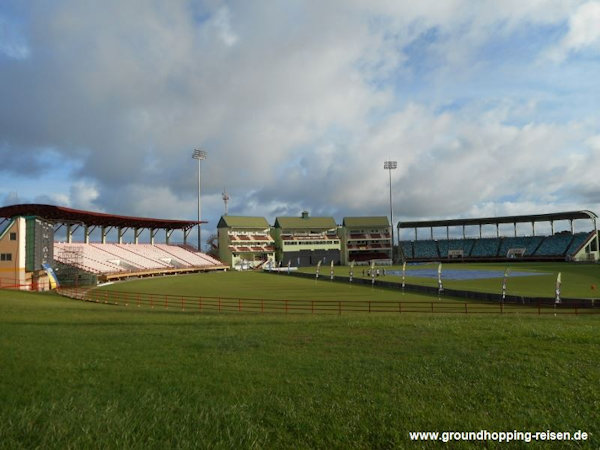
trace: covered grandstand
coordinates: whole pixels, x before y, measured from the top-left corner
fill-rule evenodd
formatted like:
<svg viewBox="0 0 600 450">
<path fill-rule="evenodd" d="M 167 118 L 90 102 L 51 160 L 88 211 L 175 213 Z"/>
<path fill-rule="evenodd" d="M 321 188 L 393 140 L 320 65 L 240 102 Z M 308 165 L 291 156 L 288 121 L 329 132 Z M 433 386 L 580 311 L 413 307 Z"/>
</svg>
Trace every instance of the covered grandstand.
<svg viewBox="0 0 600 450">
<path fill-rule="evenodd" d="M 133 217 L 78 210 L 58 206 L 35 204 L 22 204 L 0 208 L 0 223 L 4 231 L 1 237 L 11 251 L 10 264 L 0 264 L 0 283 L 24 289 L 46 289 L 52 286 L 50 278 L 57 277 L 59 281 L 66 283 L 81 281 L 106 281 L 135 277 L 217 270 L 223 270 L 228 267 L 216 259 L 196 250 L 188 244 L 187 239 L 191 230 L 203 222 Z M 183 244 L 170 243 L 174 231 L 183 232 Z M 99 242 L 91 242 L 91 235 L 97 229 L 100 233 Z M 133 233 L 132 243 L 124 243 L 124 237 L 128 231 Z M 65 234 L 65 242 L 55 242 L 55 236 L 60 232 Z M 116 231 L 116 242 L 110 243 L 107 238 L 112 230 Z M 140 243 L 140 238 L 144 231 L 148 233 L 149 243 Z M 164 231 L 164 243 L 156 243 L 159 231 Z M 82 242 L 73 242 L 76 231 L 83 236 Z"/>
<path fill-rule="evenodd" d="M 400 239 L 399 249 L 405 261 L 419 261 L 457 260 L 466 261 L 498 261 L 519 259 L 533 261 L 599 261 L 599 252 L 597 222 L 597 215 L 589 210 L 530 215 L 426 221 L 406 222 L 398 222 L 398 235 L 407 230 L 414 229 L 414 240 Z M 536 234 L 536 226 L 542 223 L 550 225 L 550 234 Z M 587 231 L 575 232 L 575 222 L 582 220 L 588 223 Z M 530 226 L 531 234 L 518 235 L 518 226 L 524 224 Z M 568 230 L 556 231 L 555 222 L 569 222 Z M 495 234 L 483 237 L 483 227 L 495 227 Z M 506 235 L 501 235 L 500 226 L 512 225 L 511 231 Z M 419 238 L 419 230 L 429 230 L 428 239 Z M 467 227 L 479 229 L 474 235 L 467 236 Z M 434 231 L 445 230 L 445 236 L 435 238 Z M 451 238 L 451 228 L 454 232 Z"/>
</svg>

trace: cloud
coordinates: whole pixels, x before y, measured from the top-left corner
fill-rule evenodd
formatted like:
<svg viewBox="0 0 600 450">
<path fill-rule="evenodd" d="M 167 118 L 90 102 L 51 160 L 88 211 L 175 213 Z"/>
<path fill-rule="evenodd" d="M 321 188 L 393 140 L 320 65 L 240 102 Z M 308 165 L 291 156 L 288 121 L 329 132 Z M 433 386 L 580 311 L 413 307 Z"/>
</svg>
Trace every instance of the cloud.
<svg viewBox="0 0 600 450">
<path fill-rule="evenodd" d="M 549 51 L 548 56 L 554 61 L 559 62 L 567 58 L 570 54 L 580 52 L 590 48 L 597 51 L 600 50 L 600 3 L 596 1 L 589 1 L 579 6 L 569 18 L 568 22 L 569 28 L 567 33 L 557 47 Z"/>
<path fill-rule="evenodd" d="M 217 30 L 219 36 L 222 41 L 228 46 L 232 46 L 238 41 L 239 37 L 235 33 L 232 28 L 231 23 L 231 16 L 229 8 L 226 6 L 221 6 L 217 11 L 212 22 Z"/>
<path fill-rule="evenodd" d="M 108 1 L 96 4 L 70 0 L 29 4 L 4 17 L 13 40 L 27 43 L 27 58 L 0 58 L 0 154 L 3 174 L 41 184 L 38 189 L 73 206 L 123 214 L 194 219 L 196 208 L 196 165 L 190 154 L 199 145 L 209 153 L 202 165 L 203 216 L 215 224 L 223 209 L 220 194 L 224 187 L 231 193 L 231 214 L 296 215 L 305 208 L 315 215 L 387 214 L 388 179 L 382 162 L 391 158 L 399 162 L 393 178 L 396 215 L 407 217 L 457 216 L 522 204 L 522 208 L 569 204 L 592 198 L 575 179 L 598 157 L 590 137 L 599 135 L 595 95 L 581 89 L 581 81 L 590 75 L 578 64 L 559 69 L 538 60 L 540 55 L 561 40 L 556 37 L 563 24 L 570 23 L 563 44 L 569 49 L 594 47 L 597 38 L 587 18 L 594 5 L 560 1 L 448 2 L 329 1 L 325 2 L 186 2 Z M 52 164 L 41 163 L 38 154 L 52 149 Z M 579 109 L 583 98 L 592 105 L 587 110 Z"/>
</svg>

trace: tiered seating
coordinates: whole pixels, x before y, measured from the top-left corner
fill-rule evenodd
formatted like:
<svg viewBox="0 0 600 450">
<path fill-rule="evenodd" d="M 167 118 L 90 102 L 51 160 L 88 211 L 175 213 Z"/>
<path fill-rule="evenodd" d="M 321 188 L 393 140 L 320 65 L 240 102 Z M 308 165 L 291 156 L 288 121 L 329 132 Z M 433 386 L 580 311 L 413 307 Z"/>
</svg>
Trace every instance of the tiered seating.
<svg viewBox="0 0 600 450">
<path fill-rule="evenodd" d="M 537 250 L 535 255 L 540 256 L 551 256 L 562 255 L 566 254 L 567 250 L 571 244 L 573 237 L 572 233 L 564 232 L 550 236 L 546 237 Z"/>
<path fill-rule="evenodd" d="M 149 260 L 148 257 L 144 256 L 138 252 L 139 249 L 130 250 L 130 247 L 136 244 L 88 244 L 99 251 L 103 251 L 112 255 L 114 260 L 115 257 L 140 269 L 150 269 L 158 267 L 171 267 L 168 263 L 164 261 Z M 135 247 L 140 247 L 136 245 Z"/>
<path fill-rule="evenodd" d="M 573 239 L 567 251 L 567 255 L 574 256 L 575 254 L 586 241 L 590 235 L 589 233 L 578 233 L 574 234 Z"/>
<path fill-rule="evenodd" d="M 110 273 L 124 271 L 128 270 L 125 267 L 119 266 L 117 258 L 114 256 L 87 244 L 76 243 L 66 244 L 55 243 L 54 248 L 54 259 L 64 264 L 74 265 L 84 270 L 94 273 Z"/>
<path fill-rule="evenodd" d="M 495 257 L 498 255 L 498 251 L 500 244 L 500 238 L 482 238 L 475 240 L 470 256 L 475 257 Z"/>
<path fill-rule="evenodd" d="M 151 270 L 159 271 L 172 269 L 217 266 L 222 266 L 219 261 L 205 254 L 187 250 L 181 247 L 163 244 L 154 245 L 148 244 L 96 244 L 70 243 L 54 243 L 54 259 L 62 263 L 76 266 L 86 271 L 98 274 L 106 274 L 122 272 L 131 272 Z"/>
<path fill-rule="evenodd" d="M 412 242 L 408 241 L 401 241 L 400 244 L 405 259 L 411 259 L 415 256 L 413 256 L 413 251 Z"/>
<path fill-rule="evenodd" d="M 181 247 L 177 246 L 162 244 L 156 244 L 153 246 L 163 251 L 167 255 L 174 257 L 179 261 L 192 266 L 201 266 L 219 264 L 221 263 L 217 260 L 204 253 L 192 252 L 186 250 Z"/>
<path fill-rule="evenodd" d="M 413 242 L 413 246 L 414 258 L 426 258 L 428 259 L 439 258 L 439 254 L 437 248 L 436 241 L 421 241 L 417 240 Z"/>
<path fill-rule="evenodd" d="M 446 259 L 454 257 L 453 250 L 462 250 L 462 255 L 464 259 L 493 258 L 512 258 L 516 254 L 520 257 L 525 257 L 531 259 L 538 257 L 545 260 L 550 258 L 559 259 L 575 255 L 592 235 L 586 232 L 578 233 L 574 235 L 568 232 L 562 232 L 551 236 L 531 236 L 467 239 L 456 239 L 435 241 L 431 240 L 401 241 L 400 244 L 405 258 L 409 260 L 413 259 L 422 260 L 439 258 Z M 525 250 L 517 253 L 516 250 Z"/>
<path fill-rule="evenodd" d="M 523 236 L 519 237 L 503 237 L 499 252 L 499 256 L 506 257 L 510 249 L 524 248 L 525 250 L 524 256 L 529 256 L 533 255 L 536 250 L 544 239 L 544 237 L 538 236 L 530 236 L 528 237 Z"/>
<path fill-rule="evenodd" d="M 439 253 L 442 258 L 447 258 L 450 250 L 462 250 L 464 257 L 468 256 L 471 252 L 474 243 L 474 239 L 452 239 L 450 240 L 439 240 L 438 243 Z"/>
</svg>

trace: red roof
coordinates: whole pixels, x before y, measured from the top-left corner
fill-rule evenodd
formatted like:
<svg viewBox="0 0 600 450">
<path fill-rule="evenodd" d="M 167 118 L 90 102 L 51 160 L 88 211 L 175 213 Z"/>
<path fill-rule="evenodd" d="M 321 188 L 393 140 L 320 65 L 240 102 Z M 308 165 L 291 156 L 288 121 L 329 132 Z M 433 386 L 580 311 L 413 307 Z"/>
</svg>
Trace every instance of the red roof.
<svg viewBox="0 0 600 450">
<path fill-rule="evenodd" d="M 64 223 L 78 223 L 90 226 L 107 226 L 137 228 L 173 229 L 189 229 L 201 223 L 208 223 L 205 221 L 192 221 L 146 218 L 115 215 L 103 213 L 79 210 L 59 206 L 39 204 L 19 204 L 0 208 L 0 217 L 36 216 L 51 222 Z"/>
</svg>

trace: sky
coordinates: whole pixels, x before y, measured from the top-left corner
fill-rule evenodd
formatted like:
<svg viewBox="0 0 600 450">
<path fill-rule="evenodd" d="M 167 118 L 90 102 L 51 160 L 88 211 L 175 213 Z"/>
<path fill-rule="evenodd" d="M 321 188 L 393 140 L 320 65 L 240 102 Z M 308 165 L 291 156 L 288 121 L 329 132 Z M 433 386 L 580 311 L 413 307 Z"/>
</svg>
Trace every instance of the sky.
<svg viewBox="0 0 600 450">
<path fill-rule="evenodd" d="M 333 216 L 339 224 L 344 216 L 389 215 L 389 174 L 382 166 L 387 159 L 399 162 L 392 175 L 394 221 L 530 214 L 587 209 L 600 213 L 600 2 L 567 0 L 456 0 L 438 1 L 372 0 L 274 1 L 50 0 L 2 0 L 0 10 L 0 206 L 21 203 L 45 203 L 122 215 L 195 220 L 197 213 L 197 162 L 190 157 L 196 147 L 208 152 L 201 169 L 202 218 L 210 235 L 224 211 L 223 190 L 230 194 L 229 215 L 264 216 L 272 224 L 277 216 L 298 216 L 305 209 L 313 216 Z"/>
</svg>

